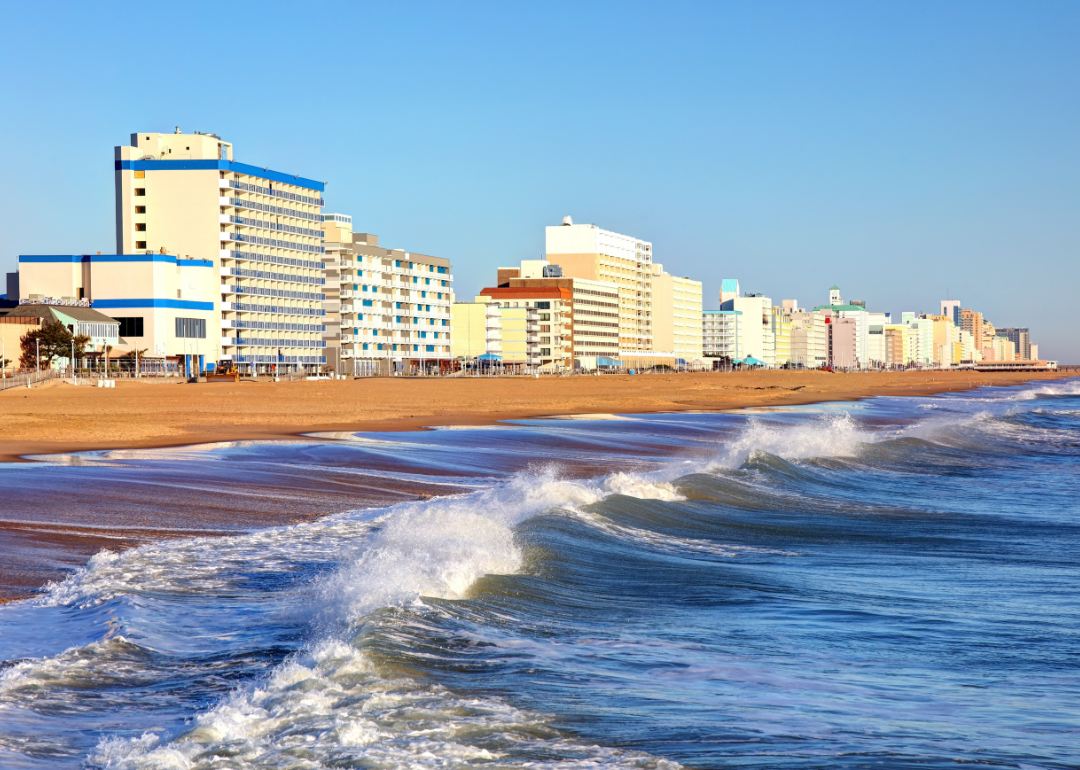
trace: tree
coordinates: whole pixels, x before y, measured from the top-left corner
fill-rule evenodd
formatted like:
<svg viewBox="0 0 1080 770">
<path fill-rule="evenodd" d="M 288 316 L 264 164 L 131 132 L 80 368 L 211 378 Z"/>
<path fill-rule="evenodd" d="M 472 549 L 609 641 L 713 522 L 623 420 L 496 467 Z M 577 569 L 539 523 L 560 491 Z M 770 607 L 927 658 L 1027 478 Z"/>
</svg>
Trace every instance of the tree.
<svg viewBox="0 0 1080 770">
<path fill-rule="evenodd" d="M 83 355 L 85 347 L 90 341 L 90 337 L 86 335 L 75 335 L 60 321 L 46 321 L 40 328 L 29 332 L 21 337 L 20 342 L 21 347 L 20 366 L 24 368 L 36 368 L 38 355 L 44 367 L 49 367 L 56 358 L 71 356 L 74 343 L 74 354 L 77 359 Z"/>
</svg>

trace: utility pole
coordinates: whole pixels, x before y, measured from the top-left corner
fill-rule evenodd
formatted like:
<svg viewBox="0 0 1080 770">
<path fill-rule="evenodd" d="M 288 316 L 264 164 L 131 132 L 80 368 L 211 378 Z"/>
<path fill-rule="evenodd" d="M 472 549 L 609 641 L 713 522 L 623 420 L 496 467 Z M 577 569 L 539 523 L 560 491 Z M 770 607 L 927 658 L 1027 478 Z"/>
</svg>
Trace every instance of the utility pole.
<svg viewBox="0 0 1080 770">
<path fill-rule="evenodd" d="M 40 371 L 40 338 L 35 339 L 36 353 L 36 371 Z"/>
</svg>

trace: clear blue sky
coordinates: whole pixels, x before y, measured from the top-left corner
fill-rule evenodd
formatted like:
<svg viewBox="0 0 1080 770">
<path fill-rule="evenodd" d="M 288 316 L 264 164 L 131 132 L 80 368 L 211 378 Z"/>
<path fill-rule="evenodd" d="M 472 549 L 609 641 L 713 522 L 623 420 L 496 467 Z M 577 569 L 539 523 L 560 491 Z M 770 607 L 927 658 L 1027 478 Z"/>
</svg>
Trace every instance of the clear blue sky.
<svg viewBox="0 0 1080 770">
<path fill-rule="evenodd" d="M 656 257 L 672 272 L 703 280 L 707 308 L 716 307 L 720 278 L 737 276 L 743 288 L 810 306 L 824 302 L 832 283 L 877 311 L 935 311 L 947 291 L 1000 326 L 1029 325 L 1044 355 L 1080 364 L 1080 328 L 1075 301 L 1080 284 L 1080 3 L 1074 2 L 800 2 L 450 4 L 357 3 L 12 4 L 0 29 L 0 270 L 12 270 L 18 254 L 114 251 L 112 148 L 137 131 L 197 130 L 217 133 L 235 144 L 236 159 L 327 181 L 327 210 L 351 214 L 357 228 L 379 234 L 382 244 L 451 258 L 461 299 L 494 282 L 496 266 L 543 253 L 543 228 L 565 216 L 653 241 Z"/>
</svg>

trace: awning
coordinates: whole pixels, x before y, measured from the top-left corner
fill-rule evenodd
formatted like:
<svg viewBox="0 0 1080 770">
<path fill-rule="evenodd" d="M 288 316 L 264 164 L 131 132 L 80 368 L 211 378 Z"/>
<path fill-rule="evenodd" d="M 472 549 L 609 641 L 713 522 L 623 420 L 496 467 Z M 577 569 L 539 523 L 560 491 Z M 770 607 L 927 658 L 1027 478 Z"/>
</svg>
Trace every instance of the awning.
<svg viewBox="0 0 1080 770">
<path fill-rule="evenodd" d="M 477 357 L 477 360 L 486 361 L 497 361 L 503 358 L 499 355 L 491 353 L 487 353 Z"/>
<path fill-rule="evenodd" d="M 753 366 L 758 365 L 762 365 L 762 361 L 758 360 L 751 356 L 746 358 L 744 362 L 746 365 Z"/>
<path fill-rule="evenodd" d="M 622 365 L 620 361 L 604 357 L 597 357 L 597 366 L 617 367 Z"/>
</svg>

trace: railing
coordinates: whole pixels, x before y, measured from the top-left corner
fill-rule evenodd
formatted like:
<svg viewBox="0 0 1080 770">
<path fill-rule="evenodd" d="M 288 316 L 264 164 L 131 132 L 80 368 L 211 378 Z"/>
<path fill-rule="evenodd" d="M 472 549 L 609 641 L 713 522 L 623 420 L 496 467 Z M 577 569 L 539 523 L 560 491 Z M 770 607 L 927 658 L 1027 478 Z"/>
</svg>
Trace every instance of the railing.
<svg viewBox="0 0 1080 770">
<path fill-rule="evenodd" d="M 315 253 L 320 254 L 324 253 L 324 247 L 317 247 L 295 242 L 244 235 L 236 233 L 224 233 L 223 235 L 229 236 L 228 240 L 232 241 L 264 246 L 274 248 L 290 249 L 296 251 Z"/>
<path fill-rule="evenodd" d="M 324 235 L 322 231 L 277 223 L 268 221 L 230 215 L 228 218 L 231 223 L 239 225 L 266 229 L 322 239 Z"/>
<path fill-rule="evenodd" d="M 53 379 L 58 376 L 56 371 L 50 368 L 45 370 L 22 373 L 18 373 L 6 376 L 0 380 L 0 390 L 5 390 L 11 388 L 31 386 L 35 384 Z"/>
<path fill-rule="evenodd" d="M 325 263 L 320 261 L 301 260 L 278 256 L 231 250 L 225 250 L 229 252 L 226 258 L 252 261 L 317 270 L 321 271 L 325 269 Z"/>
<path fill-rule="evenodd" d="M 238 182 L 234 180 L 228 180 L 231 182 L 230 186 L 234 189 L 290 200 L 316 206 L 323 207 L 325 204 L 323 198 L 314 198 L 307 196 L 296 194 L 250 184 Z"/>
</svg>

